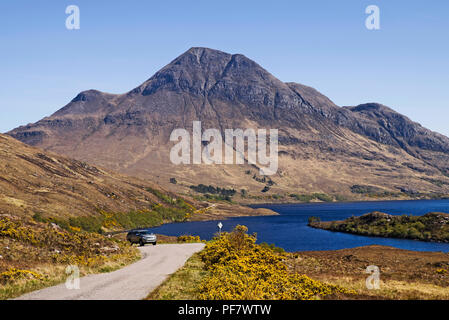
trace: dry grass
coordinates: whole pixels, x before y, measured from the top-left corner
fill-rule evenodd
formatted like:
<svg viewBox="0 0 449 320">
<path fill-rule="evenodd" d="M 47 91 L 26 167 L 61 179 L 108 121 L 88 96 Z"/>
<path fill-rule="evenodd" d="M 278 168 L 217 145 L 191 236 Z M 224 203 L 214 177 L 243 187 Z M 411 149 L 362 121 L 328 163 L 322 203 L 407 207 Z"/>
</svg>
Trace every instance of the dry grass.
<svg viewBox="0 0 449 320">
<path fill-rule="evenodd" d="M 199 291 L 199 285 L 202 279 L 203 279 L 207 276 L 209 272 L 204 270 L 204 264 L 201 260 L 198 253 L 196 253 L 190 258 L 183 267 L 170 276 L 146 298 L 149 300 L 193 300 L 198 299 Z"/>
<path fill-rule="evenodd" d="M 357 299 L 376 299 L 399 300 L 445 300 L 449 299 L 449 288 L 427 283 L 419 282 L 412 282 L 393 280 L 380 281 L 379 289 L 367 289 L 366 286 L 365 279 L 356 279 L 349 277 L 338 277 L 324 276 L 319 279 L 328 283 L 329 283 L 341 286 L 345 288 L 355 290 L 359 295 L 354 297 Z"/>
<path fill-rule="evenodd" d="M 446 268 L 449 264 L 449 255 L 441 252 L 422 252 L 403 250 L 389 247 L 377 246 L 368 246 L 357 248 L 329 251 L 299 252 L 292 255 L 288 263 L 292 271 L 307 274 L 315 279 L 334 284 L 354 290 L 359 294 L 358 299 L 391 299 L 395 300 L 404 299 L 449 299 L 449 273 Z M 365 271 L 368 265 L 377 265 L 380 270 L 380 289 L 367 289 L 365 282 L 368 275 Z"/>
</svg>

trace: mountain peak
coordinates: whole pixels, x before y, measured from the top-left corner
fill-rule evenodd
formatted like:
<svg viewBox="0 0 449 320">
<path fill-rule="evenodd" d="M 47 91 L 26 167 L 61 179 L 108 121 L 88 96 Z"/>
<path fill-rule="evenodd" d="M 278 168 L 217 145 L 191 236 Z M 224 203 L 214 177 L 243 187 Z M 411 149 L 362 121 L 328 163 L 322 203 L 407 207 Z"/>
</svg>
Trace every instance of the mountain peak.
<svg viewBox="0 0 449 320">
<path fill-rule="evenodd" d="M 181 56 L 188 54 L 192 54 L 201 55 L 205 53 L 216 54 L 221 54 L 232 55 L 223 51 L 211 48 L 205 47 L 191 47 L 191 48 L 187 50 L 187 51 L 180 55 Z"/>
<path fill-rule="evenodd" d="M 162 69 L 164 69 L 173 65 L 184 65 L 188 64 L 189 66 L 193 64 L 197 66 L 206 65 L 210 64 L 212 62 L 216 63 L 221 62 L 227 63 L 231 58 L 233 54 L 226 53 L 222 51 L 204 47 L 192 47 L 182 54 L 176 58 L 169 64 Z"/>
<path fill-rule="evenodd" d="M 137 88 L 131 91 L 131 93 L 140 93 L 143 95 L 150 95 L 161 89 L 165 89 L 178 92 L 186 92 L 204 95 L 211 89 L 221 81 L 226 78 L 226 82 L 231 82 L 250 81 L 254 83 L 270 81 L 270 85 L 276 80 L 280 86 L 282 82 L 273 77 L 269 72 L 252 60 L 241 54 L 231 54 L 221 51 L 213 49 L 201 47 L 192 47 L 160 70 L 152 77 Z"/>
</svg>

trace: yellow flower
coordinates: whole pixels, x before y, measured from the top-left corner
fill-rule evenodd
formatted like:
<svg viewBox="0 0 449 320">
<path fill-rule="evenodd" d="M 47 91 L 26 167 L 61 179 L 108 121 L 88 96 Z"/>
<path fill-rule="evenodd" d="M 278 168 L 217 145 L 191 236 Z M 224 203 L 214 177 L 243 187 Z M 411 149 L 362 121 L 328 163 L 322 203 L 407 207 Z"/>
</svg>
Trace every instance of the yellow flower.
<svg viewBox="0 0 449 320">
<path fill-rule="evenodd" d="M 337 286 L 326 284 L 303 275 L 289 273 L 283 261 L 286 257 L 286 253 L 280 253 L 268 248 L 256 244 L 256 235 L 247 235 L 247 228 L 243 226 L 237 226 L 232 233 L 224 233 L 210 242 L 200 254 L 206 268 L 210 271 L 210 275 L 204 279 L 200 286 L 200 299 L 222 299 L 226 300 L 243 299 L 313 299 L 336 293 L 354 294 L 356 293 Z"/>
</svg>

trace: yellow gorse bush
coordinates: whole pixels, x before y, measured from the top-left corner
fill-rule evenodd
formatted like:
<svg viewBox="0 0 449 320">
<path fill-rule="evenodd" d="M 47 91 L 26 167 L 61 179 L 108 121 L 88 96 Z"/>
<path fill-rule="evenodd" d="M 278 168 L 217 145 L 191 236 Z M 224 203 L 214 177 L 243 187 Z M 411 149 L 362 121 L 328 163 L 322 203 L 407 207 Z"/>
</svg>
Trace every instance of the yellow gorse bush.
<svg viewBox="0 0 449 320">
<path fill-rule="evenodd" d="M 0 273 L 0 283 L 4 284 L 9 282 L 14 281 L 21 279 L 40 279 L 44 278 L 39 274 L 35 272 L 27 270 L 23 270 L 14 268 L 10 268 L 10 269 L 4 272 Z"/>
<path fill-rule="evenodd" d="M 5 237 L 14 239 L 19 240 L 23 240 L 34 244 L 38 243 L 34 232 L 30 229 L 22 226 L 19 222 L 13 221 L 8 218 L 0 218 L 0 237 Z"/>
<path fill-rule="evenodd" d="M 201 258 L 210 274 L 200 285 L 200 299 L 240 300 L 254 299 L 295 300 L 316 299 L 327 295 L 340 293 L 347 294 L 356 293 L 340 287 L 323 283 L 312 279 L 305 275 L 289 273 L 283 261 L 286 257 L 287 253 L 278 253 L 269 248 L 261 246 L 256 244 L 256 235 L 248 235 L 246 226 L 237 226 L 233 232 L 224 234 L 210 242 L 200 254 Z"/>
<path fill-rule="evenodd" d="M 39 252 L 39 256 L 33 256 L 34 260 L 41 263 L 74 264 L 82 266 L 94 267 L 99 266 L 106 262 L 114 254 L 124 254 L 128 252 L 126 244 L 105 237 L 98 234 L 85 232 L 75 227 L 71 227 L 69 231 L 54 225 L 6 217 L 0 217 L 0 241 L 6 241 L 6 243 L 12 239 L 23 246 L 28 246 L 31 252 Z M 4 270 L 5 266 L 0 265 L 0 272 L 3 271 L 3 281 L 13 281 L 16 277 L 6 277 L 14 270 L 20 274 L 19 269 Z M 32 248 L 40 248 L 36 251 Z"/>
<path fill-rule="evenodd" d="M 436 273 L 441 274 L 447 274 L 448 272 L 448 270 L 441 268 L 440 268 L 436 270 Z"/>
<path fill-rule="evenodd" d="M 177 242 L 182 243 L 191 243 L 202 242 L 202 241 L 199 236 L 186 235 L 182 235 L 177 237 Z"/>
</svg>

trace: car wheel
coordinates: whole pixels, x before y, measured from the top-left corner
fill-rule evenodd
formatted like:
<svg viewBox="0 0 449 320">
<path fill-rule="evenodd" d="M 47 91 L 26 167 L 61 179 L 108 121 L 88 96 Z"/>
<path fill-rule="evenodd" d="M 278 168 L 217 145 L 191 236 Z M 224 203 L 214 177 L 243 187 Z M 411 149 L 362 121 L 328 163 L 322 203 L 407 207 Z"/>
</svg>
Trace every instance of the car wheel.
<svg viewBox="0 0 449 320">
<path fill-rule="evenodd" d="M 156 242 L 154 242 L 153 245 L 156 245 Z"/>
<path fill-rule="evenodd" d="M 140 240 L 139 244 L 141 245 L 139 246 L 144 246 L 145 245 L 143 241 L 144 240 Z"/>
</svg>

